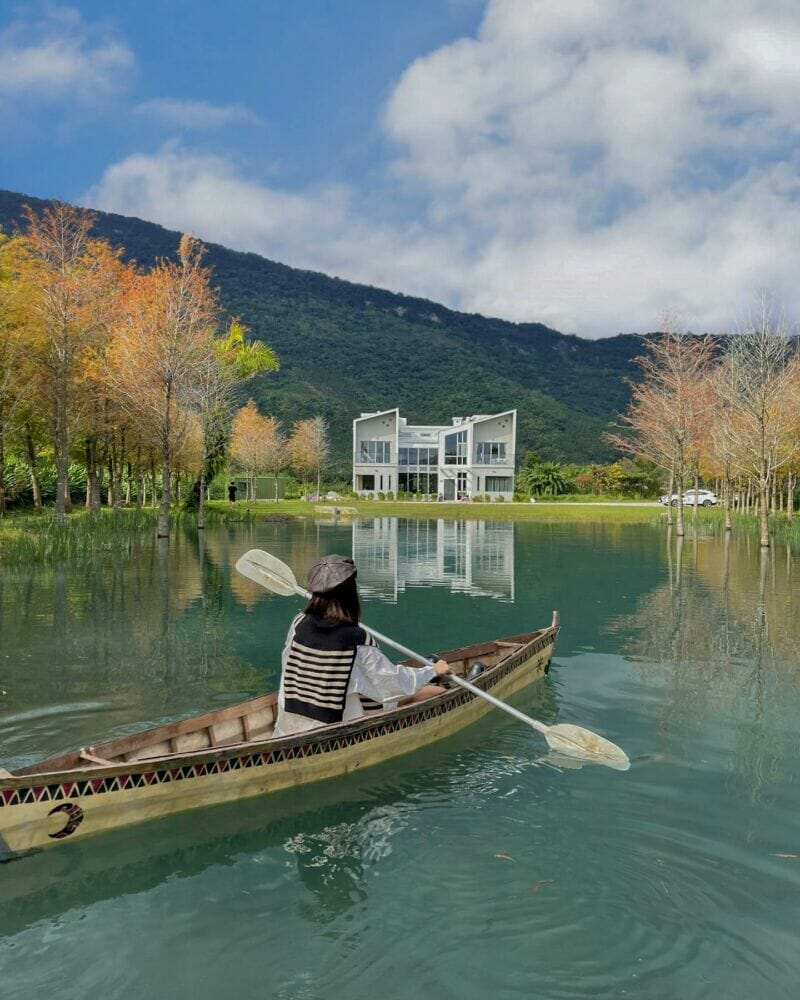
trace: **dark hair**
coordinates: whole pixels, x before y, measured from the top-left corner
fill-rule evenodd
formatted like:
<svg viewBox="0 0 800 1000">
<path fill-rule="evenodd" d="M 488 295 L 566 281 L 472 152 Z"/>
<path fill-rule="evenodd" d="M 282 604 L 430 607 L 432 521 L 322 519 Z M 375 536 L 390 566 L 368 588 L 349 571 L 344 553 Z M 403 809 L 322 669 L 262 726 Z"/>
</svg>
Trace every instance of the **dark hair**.
<svg viewBox="0 0 800 1000">
<path fill-rule="evenodd" d="M 339 621 L 343 623 L 358 624 L 361 612 L 356 580 L 356 574 L 353 575 L 333 589 L 322 594 L 314 594 L 305 609 L 305 613 L 320 618 Z"/>
</svg>

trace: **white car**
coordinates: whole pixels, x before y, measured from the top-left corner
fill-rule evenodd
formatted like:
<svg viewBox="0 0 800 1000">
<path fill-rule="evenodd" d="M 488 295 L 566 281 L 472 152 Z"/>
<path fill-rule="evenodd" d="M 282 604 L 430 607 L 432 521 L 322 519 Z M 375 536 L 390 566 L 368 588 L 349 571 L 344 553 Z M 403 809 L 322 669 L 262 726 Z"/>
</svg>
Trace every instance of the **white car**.
<svg viewBox="0 0 800 1000">
<path fill-rule="evenodd" d="M 662 504 L 676 506 L 682 501 L 682 506 L 693 506 L 695 501 L 695 491 L 697 494 L 697 505 L 706 507 L 718 505 L 719 501 L 717 497 L 712 491 L 704 489 L 695 490 L 691 489 L 684 492 L 682 496 L 678 494 L 664 495 L 659 498 Z"/>
</svg>

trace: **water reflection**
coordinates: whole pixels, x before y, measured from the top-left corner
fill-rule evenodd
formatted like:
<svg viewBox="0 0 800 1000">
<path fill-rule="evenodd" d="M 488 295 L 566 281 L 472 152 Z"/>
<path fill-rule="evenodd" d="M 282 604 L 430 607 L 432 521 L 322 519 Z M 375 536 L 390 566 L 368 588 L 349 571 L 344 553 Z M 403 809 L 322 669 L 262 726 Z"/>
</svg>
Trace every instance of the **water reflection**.
<svg viewBox="0 0 800 1000">
<path fill-rule="evenodd" d="M 359 572 L 359 584 L 364 593 L 395 604 L 407 587 L 439 585 L 477 597 L 488 597 L 508 602 L 514 602 L 514 522 L 457 521 L 448 519 L 404 519 L 377 517 L 354 522 L 352 529 L 352 550 Z"/>
<path fill-rule="evenodd" d="M 800 687 L 798 600 L 800 585 L 797 562 L 790 549 L 761 550 L 751 539 L 727 535 L 723 540 L 692 538 L 666 539 L 666 580 L 638 600 L 633 614 L 616 617 L 609 630 L 627 635 L 622 648 L 643 676 L 663 682 L 662 734 L 690 728 L 706 732 L 710 743 L 719 742 L 717 750 L 729 755 L 733 772 L 756 797 L 767 785 L 787 779 L 794 764 L 786 744 L 794 730 L 792 719 L 796 711 L 796 697 L 786 698 Z M 727 723 L 725 744 L 716 734 Z"/>
</svg>

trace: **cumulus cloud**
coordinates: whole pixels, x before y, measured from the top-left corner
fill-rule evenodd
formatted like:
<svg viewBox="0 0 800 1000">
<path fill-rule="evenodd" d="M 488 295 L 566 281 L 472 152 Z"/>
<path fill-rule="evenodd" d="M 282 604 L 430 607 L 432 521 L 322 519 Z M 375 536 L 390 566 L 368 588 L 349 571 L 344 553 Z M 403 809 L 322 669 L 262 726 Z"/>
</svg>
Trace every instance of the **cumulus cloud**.
<svg viewBox="0 0 800 1000">
<path fill-rule="evenodd" d="M 74 9 L 53 7 L 35 19 L 14 20 L 0 35 L 0 93 L 16 99 L 29 98 L 55 102 L 74 98 L 93 101 L 117 90 L 135 64 L 134 55 L 125 43 L 106 33 L 99 33 L 85 24 Z"/>
<path fill-rule="evenodd" d="M 259 125 L 262 121 L 253 111 L 240 104 L 216 105 L 206 101 L 196 100 L 185 100 L 163 97 L 143 102 L 134 108 L 135 113 L 156 121 L 168 127 L 189 130 L 200 130 L 220 128 L 232 124 Z"/>
<path fill-rule="evenodd" d="M 395 83 L 382 122 L 395 151 L 385 176 L 384 200 L 395 205 L 407 195 L 415 220 L 404 227 L 364 205 L 353 189 L 324 187 L 291 194 L 247 178 L 230 164 L 172 146 L 147 157 L 132 157 L 110 168 L 91 195 L 98 206 L 129 211 L 224 242 L 341 275 L 443 300 L 451 306 L 522 320 L 538 320 L 588 336 L 652 328 L 665 308 L 678 308 L 696 328 L 722 329 L 732 322 L 756 287 L 767 287 L 795 313 L 800 313 L 800 198 L 797 99 L 800 82 L 800 7 L 792 0 L 710 0 L 698 5 L 666 0 L 657 5 L 616 0 L 489 0 L 479 31 L 416 60 Z"/>
</svg>

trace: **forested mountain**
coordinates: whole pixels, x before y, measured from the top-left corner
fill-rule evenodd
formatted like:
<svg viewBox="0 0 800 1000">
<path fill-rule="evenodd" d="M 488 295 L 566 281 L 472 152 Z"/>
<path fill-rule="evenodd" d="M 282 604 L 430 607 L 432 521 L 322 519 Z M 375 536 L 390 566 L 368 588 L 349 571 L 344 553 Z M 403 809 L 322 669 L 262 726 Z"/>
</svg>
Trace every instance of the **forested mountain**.
<svg viewBox="0 0 800 1000">
<path fill-rule="evenodd" d="M 632 359 L 642 350 L 639 338 L 623 335 L 596 341 L 565 335 L 537 323 L 515 323 L 452 311 L 436 303 L 293 268 L 258 256 L 208 244 L 208 255 L 225 309 L 238 316 L 280 355 L 281 372 L 261 377 L 246 387 L 264 411 L 275 415 L 288 426 L 296 419 L 321 414 L 330 420 L 336 457 L 345 467 L 350 455 L 351 422 L 360 412 L 396 407 L 414 423 L 449 422 L 450 416 L 492 412 L 513 407 L 519 410 L 519 454 L 530 448 L 546 459 L 574 461 L 607 460 L 613 454 L 601 435 L 627 404 L 628 390 L 624 377 L 633 373 Z M 180 234 L 136 218 L 97 212 L 95 234 L 124 249 L 126 257 L 148 266 L 155 257 L 175 254 Z M 0 225 L 7 234 L 20 227 L 24 203 L 39 212 L 45 201 L 0 190 Z"/>
</svg>

